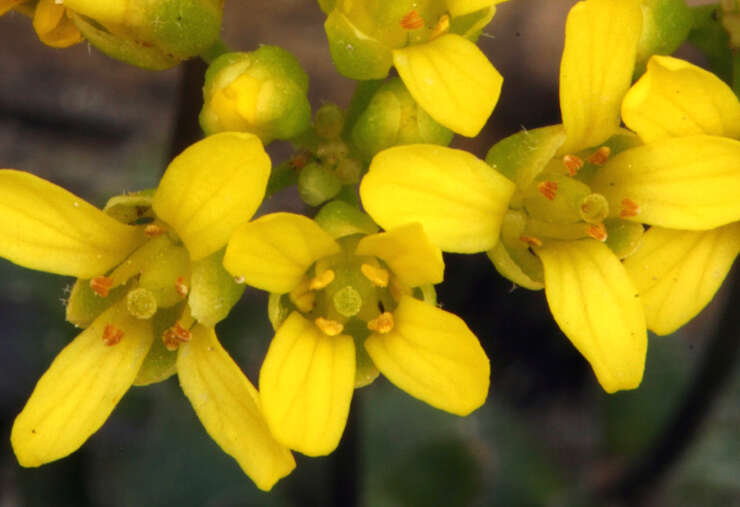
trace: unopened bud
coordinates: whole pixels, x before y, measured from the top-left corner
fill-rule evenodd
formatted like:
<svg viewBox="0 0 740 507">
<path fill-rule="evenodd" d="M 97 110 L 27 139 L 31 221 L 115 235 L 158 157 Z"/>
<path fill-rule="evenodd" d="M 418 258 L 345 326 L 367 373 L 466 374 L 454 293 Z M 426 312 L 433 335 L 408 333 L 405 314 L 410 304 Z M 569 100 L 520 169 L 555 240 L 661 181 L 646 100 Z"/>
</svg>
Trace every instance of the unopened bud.
<svg viewBox="0 0 740 507">
<path fill-rule="evenodd" d="M 317 206 L 334 197 L 341 190 L 341 183 L 337 177 L 332 171 L 321 165 L 313 163 L 303 168 L 300 173 L 298 180 L 298 188 L 299 194 L 303 201 L 312 206 Z"/>
</svg>

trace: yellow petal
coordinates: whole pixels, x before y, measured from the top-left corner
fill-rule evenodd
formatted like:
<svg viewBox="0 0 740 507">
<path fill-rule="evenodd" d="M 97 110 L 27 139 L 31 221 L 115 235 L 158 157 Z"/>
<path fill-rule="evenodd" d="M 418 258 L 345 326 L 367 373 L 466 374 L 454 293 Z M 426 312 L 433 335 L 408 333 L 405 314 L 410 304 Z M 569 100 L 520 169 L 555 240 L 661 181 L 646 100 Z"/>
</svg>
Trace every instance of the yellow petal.
<svg viewBox="0 0 740 507">
<path fill-rule="evenodd" d="M 394 328 L 386 334 L 372 334 L 365 342 L 365 348 L 379 370 L 393 383 L 411 395 L 437 408 L 462 416 L 467 415 L 485 402 L 490 382 L 490 366 L 489 361 L 477 338 L 460 318 L 436 307 L 404 295 L 394 313 Z"/>
<path fill-rule="evenodd" d="M 567 139 L 562 151 L 568 154 L 601 144 L 618 130 L 621 101 L 631 82 L 642 21 L 640 0 L 588 0 L 577 3 L 570 11 L 566 25 L 565 42 L 560 71 L 560 102 L 563 121 L 567 134 Z"/>
<path fill-rule="evenodd" d="M 153 207 L 156 214 L 174 228 L 187 247 L 193 261 L 200 260 L 224 246 L 237 226 L 249 220 L 262 202 L 270 172 L 271 163 L 258 137 L 247 133 L 228 132 L 210 136 L 192 145 L 172 161 L 164 175 L 153 200 Z"/>
<path fill-rule="evenodd" d="M 607 198 L 612 215 L 647 224 L 677 229 L 698 230 L 714 228 L 740 219 L 740 163 L 740 142 L 726 138 L 707 136 L 691 136 L 679 138 L 671 138 L 627 150 L 617 155 L 598 171 L 591 185 L 592 190 L 603 194 Z M 636 213 L 624 213 L 625 205 L 628 201 Z"/>
<path fill-rule="evenodd" d="M 624 261 L 625 268 L 640 294 L 644 308 L 648 328 L 660 335 L 670 334 L 689 321 L 701 311 L 712 299 L 728 273 L 740 249 L 740 223 L 735 223 L 719 228 L 701 232 L 673 230 L 653 227 L 644 234 L 640 247 L 637 252 Z"/>
<path fill-rule="evenodd" d="M 376 155 L 360 185 L 360 193 L 364 207 L 376 222 L 387 230 L 412 222 L 420 222 L 433 243 L 446 252 L 474 253 L 491 249 L 497 241 L 501 223 L 515 188 L 514 184 L 468 152 L 432 145 L 407 145 L 387 149 Z"/>
<path fill-rule="evenodd" d="M 472 13 L 479 10 L 488 8 L 507 0 L 446 0 L 447 7 L 449 12 L 452 17 L 456 17 Z"/>
<path fill-rule="evenodd" d="M 233 276 L 243 278 L 246 283 L 255 287 L 275 293 L 287 293 L 297 286 L 308 268 L 320 258 L 339 253 L 341 247 L 312 220 L 306 217 L 290 213 L 273 213 L 246 224 L 237 229 L 229 242 L 224 258 L 224 266 Z"/>
<path fill-rule="evenodd" d="M 125 309 L 125 304 L 117 304 L 100 315 L 97 320 L 61 351 L 39 381 L 25 407 L 15 420 L 11 435 L 11 443 L 20 464 L 27 467 L 35 467 L 64 457 L 78 449 L 92 434 L 100 428 L 133 382 L 153 340 L 150 322 L 132 317 Z M 120 341 L 114 345 L 105 345 L 102 338 L 107 325 L 124 333 Z"/>
<path fill-rule="evenodd" d="M 0 170 L 0 256 L 24 267 L 83 278 L 90 278 L 104 273 L 120 262 L 146 238 L 139 228 L 121 224 L 88 203 L 56 185 L 28 173 L 12 170 Z"/>
<path fill-rule="evenodd" d="M 437 284 L 443 281 L 444 266 L 441 251 L 430 242 L 422 227 L 418 222 L 396 228 L 388 232 L 365 236 L 359 243 L 355 251 L 356 255 L 369 255 L 381 258 L 390 268 L 393 274 L 400 279 L 403 284 L 411 287 L 415 287 L 426 284 Z"/>
<path fill-rule="evenodd" d="M 622 106 L 623 120 L 628 127 L 638 133 L 645 143 L 671 137 L 705 134 L 735 138 L 740 137 L 740 103 L 732 90 L 715 75 L 688 62 L 671 57 L 654 55 L 649 61 L 646 72 L 625 96 Z"/>
<path fill-rule="evenodd" d="M 52 47 L 61 48 L 65 48 L 82 41 L 83 37 L 78 29 L 66 14 L 65 7 L 54 0 L 40 0 L 38 3 L 34 12 L 33 25 L 39 39 L 45 44 Z"/>
<path fill-rule="evenodd" d="M 178 347 L 177 368 L 180 384 L 206 430 L 224 452 L 234 457 L 246 474 L 263 490 L 270 490 L 279 479 L 289 474 L 295 467 L 295 462 L 289 450 L 277 442 L 270 432 L 262 412 L 258 393 L 219 342 L 213 329 L 198 325 L 192 330 L 192 340 Z"/>
<path fill-rule="evenodd" d="M 305 319 L 298 312 L 293 312 L 278 330 L 271 343 L 260 373 L 259 387 L 265 416 L 273 433 L 278 440 L 289 447 L 309 456 L 326 455 L 333 451 L 338 444 L 345 426 L 355 382 L 355 353 L 354 340 L 348 335 L 326 336 L 311 322 Z"/>
<path fill-rule="evenodd" d="M 393 62 L 409 92 L 417 102 L 434 120 L 456 132 L 469 137 L 475 137 L 486 123 L 498 100 L 503 80 L 501 76 L 475 44 L 469 40 L 455 34 L 447 34 L 426 43 L 408 46 L 393 51 Z"/>
<path fill-rule="evenodd" d="M 647 336 L 645 318 L 638 293 L 618 259 L 603 243 L 593 240 L 548 243 L 536 252 L 543 262 L 545 275 L 545 291 L 549 306 L 555 320 L 565 334 L 579 351 L 590 363 L 604 390 L 610 393 L 623 389 L 637 388 L 642 379 L 647 346 Z"/>
</svg>

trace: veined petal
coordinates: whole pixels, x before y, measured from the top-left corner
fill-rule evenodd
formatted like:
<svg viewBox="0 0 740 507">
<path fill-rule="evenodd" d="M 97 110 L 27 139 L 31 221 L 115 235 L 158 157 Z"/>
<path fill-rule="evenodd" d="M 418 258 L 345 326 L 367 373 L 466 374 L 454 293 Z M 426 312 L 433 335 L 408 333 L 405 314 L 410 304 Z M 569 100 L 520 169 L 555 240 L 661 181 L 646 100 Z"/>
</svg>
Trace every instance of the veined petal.
<svg viewBox="0 0 740 507">
<path fill-rule="evenodd" d="M 476 11 L 494 6 L 508 0 L 446 0 L 446 4 L 449 12 L 452 17 L 456 17 L 472 13 Z"/>
<path fill-rule="evenodd" d="M 363 206 L 376 222 L 387 230 L 412 222 L 420 222 L 433 243 L 445 251 L 465 253 L 472 253 L 489 250 L 497 242 L 501 224 L 515 188 L 514 184 L 474 156 L 464 151 L 431 145 L 405 145 L 384 150 L 375 156 L 359 188 Z"/>
<path fill-rule="evenodd" d="M 33 26 L 40 40 L 46 45 L 57 48 L 64 48 L 81 42 L 83 38 L 79 30 L 67 15 L 64 5 L 56 3 L 55 0 L 40 0 L 36 6 L 33 18 Z"/>
<path fill-rule="evenodd" d="M 443 282 L 444 264 L 440 250 L 432 244 L 419 223 L 415 223 L 399 227 L 390 231 L 366 236 L 360 240 L 355 252 L 356 255 L 369 255 L 381 258 L 390 268 L 394 275 L 398 277 L 405 286 L 416 287 L 426 284 L 437 284 Z"/>
<path fill-rule="evenodd" d="M 172 161 L 162 179 L 153 200 L 153 208 L 156 214 L 174 228 L 187 247 L 194 262 L 201 259 L 223 247 L 237 226 L 249 220 L 262 202 L 270 172 L 271 163 L 258 137 L 247 133 L 226 132 L 210 136 L 192 145 Z"/>
<path fill-rule="evenodd" d="M 28 268 L 84 278 L 100 275 L 119 263 L 146 238 L 141 229 L 120 223 L 93 206 L 60 187 L 28 173 L 7 169 L 0 172 L 0 255 L 15 263 Z"/>
<path fill-rule="evenodd" d="M 728 273 L 740 249 L 740 223 L 736 223 L 706 231 L 682 231 L 653 227 L 644 234 L 639 250 L 624 261 L 625 268 L 640 294 L 644 309 L 648 328 L 660 335 L 670 334 L 689 321 L 701 311 L 712 299 Z"/>
<path fill-rule="evenodd" d="M 740 142 L 727 138 L 708 136 L 690 136 L 678 138 L 671 138 L 626 150 L 608 161 L 596 174 L 591 186 L 594 191 L 601 193 L 607 198 L 612 214 L 643 223 L 677 229 L 698 230 L 714 228 L 740 219 L 740 163 Z"/>
<path fill-rule="evenodd" d="M 373 333 L 365 342 L 365 348 L 379 370 L 393 383 L 411 395 L 437 408 L 462 416 L 467 415 L 485 402 L 490 382 L 490 363 L 477 338 L 460 318 L 434 306 L 404 295 L 394 313 L 394 328 L 386 334 Z"/>
<path fill-rule="evenodd" d="M 622 114 L 625 124 L 634 131 L 647 143 L 666 138 L 704 134 L 736 138 L 740 137 L 740 102 L 730 88 L 715 75 L 688 62 L 672 57 L 654 55 L 648 62 L 647 71 L 626 95 L 622 104 Z"/>
<path fill-rule="evenodd" d="M 602 143 L 617 131 L 621 101 L 631 82 L 642 25 L 640 0 L 588 0 L 577 3 L 571 10 L 566 23 L 565 42 L 560 71 L 560 102 L 563 121 L 567 134 L 567 140 L 561 152 L 572 153 Z"/>
<path fill-rule="evenodd" d="M 272 341 L 260 372 L 259 388 L 265 416 L 273 433 L 278 440 L 289 447 L 309 456 L 326 455 L 333 451 L 339 443 L 346 423 L 355 381 L 355 350 L 353 338 L 347 335 L 326 336 L 311 322 L 302 317 L 299 313 L 293 312 L 280 327 Z"/>
<path fill-rule="evenodd" d="M 85 330 L 60 352 L 39 381 L 25 407 L 15 420 L 11 435 L 11 443 L 20 464 L 26 467 L 35 467 L 64 457 L 78 449 L 92 434 L 100 428 L 133 382 L 153 340 L 150 322 L 134 318 L 125 310 L 125 303 L 119 303 L 104 312 Z M 102 339 L 105 332 L 123 332 L 120 342 L 114 345 L 106 345 Z"/>
<path fill-rule="evenodd" d="M 284 212 L 266 215 L 237 229 L 229 242 L 224 258 L 224 266 L 233 276 L 242 277 L 246 283 L 255 287 L 275 293 L 287 293 L 297 286 L 308 268 L 320 258 L 339 253 L 340 247 L 329 234 L 324 231 L 312 220 L 304 216 Z"/>
<path fill-rule="evenodd" d="M 475 137 L 485 124 L 498 101 L 503 79 L 487 58 L 474 43 L 457 34 L 447 34 L 426 43 L 408 46 L 393 51 L 393 62 L 409 92 L 421 107 L 438 122 L 456 132 L 469 137 Z"/>
<path fill-rule="evenodd" d="M 591 239 L 585 240 L 548 243 L 535 251 L 543 262 L 545 277 L 545 291 L 549 306 L 555 320 L 565 334 L 579 351 L 590 363 L 602 387 L 609 393 L 619 390 L 636 388 L 642 380 L 647 347 L 647 336 L 645 319 L 638 293 L 618 259 L 603 243 Z"/>
<path fill-rule="evenodd" d="M 295 467 L 295 462 L 289 450 L 277 442 L 270 432 L 261 409 L 259 394 L 219 342 L 213 329 L 198 325 L 192 330 L 192 340 L 178 347 L 177 370 L 181 386 L 208 433 L 224 451 L 235 459 L 246 474 L 263 490 L 270 490 L 279 479 L 289 474 Z"/>
</svg>

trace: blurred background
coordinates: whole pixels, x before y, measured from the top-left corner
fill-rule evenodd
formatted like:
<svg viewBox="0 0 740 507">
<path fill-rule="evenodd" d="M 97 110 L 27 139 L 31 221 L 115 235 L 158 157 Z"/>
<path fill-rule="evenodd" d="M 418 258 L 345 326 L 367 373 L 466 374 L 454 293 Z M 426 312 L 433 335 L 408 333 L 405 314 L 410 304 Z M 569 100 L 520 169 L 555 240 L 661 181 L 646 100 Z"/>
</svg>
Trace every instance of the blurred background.
<svg viewBox="0 0 740 507">
<path fill-rule="evenodd" d="M 74 280 L 20 268 L 0 260 L 0 506 L 230 506 L 234 505 L 323 506 L 705 505 L 740 506 L 740 379 L 736 363 L 740 326 L 735 308 L 740 297 L 733 275 L 710 307 L 675 336 L 650 338 L 645 378 L 640 390 L 608 396 L 601 390 L 590 369 L 552 321 L 543 293 L 512 288 L 483 256 L 447 256 L 446 281 L 437 289 L 444 308 L 462 316 L 481 341 L 492 361 L 492 384 L 487 404 L 464 419 L 436 410 L 408 396 L 382 378 L 355 393 L 348 427 L 339 449 L 329 458 L 296 457 L 299 467 L 268 494 L 260 492 L 231 459 L 206 435 L 174 377 L 158 385 L 130 389 L 106 424 L 75 455 L 37 469 L 20 468 L 9 445 L 10 428 L 42 372 L 77 331 L 64 320 L 63 300 Z M 155 186 L 182 139 L 194 114 L 203 70 L 197 63 L 158 73 L 137 69 L 111 60 L 85 44 L 61 51 L 40 45 L 27 18 L 9 12 L 0 19 L 0 166 L 26 170 L 55 182 L 100 207 L 113 194 Z M 573 0 L 517 0 L 502 4 L 480 45 L 505 78 L 501 100 L 486 128 L 476 140 L 456 138 L 452 143 L 482 157 L 494 142 L 521 129 L 558 123 L 557 80 L 565 17 Z M 228 46 L 241 50 L 253 50 L 261 43 L 280 45 L 295 54 L 311 78 L 309 97 L 315 109 L 326 100 L 347 106 L 354 84 L 333 71 L 322 26 L 324 16 L 312 0 L 230 1 L 226 5 L 223 37 Z M 266 315 L 267 295 L 250 290 L 217 331 L 224 345 L 254 383 L 272 333 Z M 278 209 L 303 211 L 296 194 L 286 190 L 267 201 L 260 213 Z M 285 159 L 289 151 L 277 143 L 269 148 L 274 164 Z M 680 53 L 701 63 L 688 48 Z"/>
</svg>

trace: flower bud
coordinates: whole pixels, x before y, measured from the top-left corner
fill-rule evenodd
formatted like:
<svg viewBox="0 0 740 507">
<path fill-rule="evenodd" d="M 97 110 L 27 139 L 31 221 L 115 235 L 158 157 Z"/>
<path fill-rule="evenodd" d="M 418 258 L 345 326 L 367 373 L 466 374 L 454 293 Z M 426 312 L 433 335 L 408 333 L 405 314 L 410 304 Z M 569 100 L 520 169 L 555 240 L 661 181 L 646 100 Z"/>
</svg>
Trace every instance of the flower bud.
<svg viewBox="0 0 740 507">
<path fill-rule="evenodd" d="M 339 137 L 344 127 L 344 112 L 335 104 L 328 103 L 323 105 L 316 111 L 314 119 L 314 125 L 317 135 L 325 139 L 334 139 Z"/>
<path fill-rule="evenodd" d="M 382 85 L 375 93 L 365 109 L 359 116 L 353 126 L 351 135 L 352 141 L 361 157 L 369 161 L 376 153 L 392 146 L 417 143 L 428 144 L 449 145 L 454 133 L 433 120 L 414 100 L 399 78 L 392 78 Z"/>
<path fill-rule="evenodd" d="M 337 195 L 341 188 L 341 183 L 333 171 L 321 165 L 312 162 L 302 169 L 299 175 L 298 182 L 298 191 L 300 196 L 306 204 L 313 206 L 317 206 Z"/>
<path fill-rule="evenodd" d="M 690 10 L 687 6 L 685 0 L 642 0 L 643 24 L 642 33 L 638 45 L 636 63 L 636 72 L 643 73 L 647 61 L 652 54 L 672 54 L 687 38 L 692 27 L 693 17 Z"/>
<path fill-rule="evenodd" d="M 183 60 L 198 55 L 213 45 L 219 39 L 223 6 L 223 0 L 108 0 L 104 2 L 97 0 L 65 0 L 64 5 L 76 26 L 90 43 L 109 56 L 140 67 L 157 70 L 171 67 Z"/>
<path fill-rule="evenodd" d="M 319 225 L 335 239 L 355 234 L 373 234 L 378 232 L 378 227 L 369 216 L 361 211 L 356 207 L 349 204 L 343 201 L 336 200 L 330 202 L 323 206 L 314 219 Z"/>
<path fill-rule="evenodd" d="M 290 139 L 302 133 L 310 124 L 310 106 L 306 94 L 308 87 L 308 77 L 292 54 L 276 46 L 262 46 L 258 50 L 247 53 L 227 53 L 214 60 L 206 73 L 204 89 L 204 105 L 199 117 L 201 126 L 208 135 L 223 131 L 241 131 L 256 134 L 265 145 L 275 139 Z"/>
</svg>

